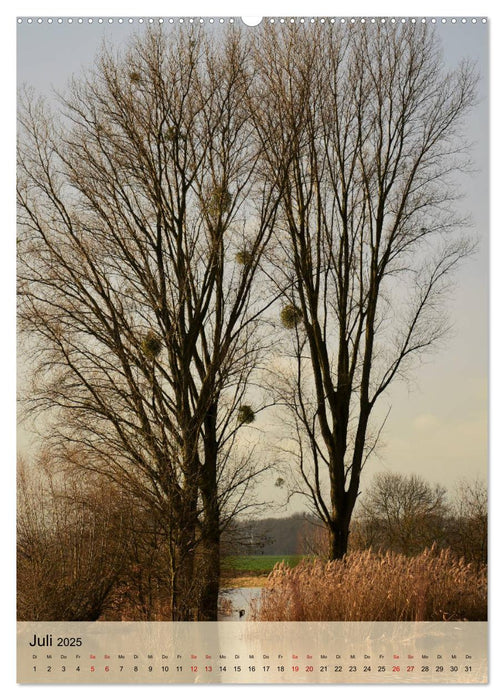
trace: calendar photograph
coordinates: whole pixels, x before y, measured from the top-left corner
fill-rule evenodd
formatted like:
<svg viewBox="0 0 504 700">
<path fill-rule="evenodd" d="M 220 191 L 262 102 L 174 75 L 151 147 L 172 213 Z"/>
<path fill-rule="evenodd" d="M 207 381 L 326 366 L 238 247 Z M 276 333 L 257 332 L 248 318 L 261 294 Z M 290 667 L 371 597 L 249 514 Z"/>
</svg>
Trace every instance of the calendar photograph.
<svg viewBox="0 0 504 700">
<path fill-rule="evenodd" d="M 488 21 L 480 17 L 54 17 L 17 18 L 17 448 L 17 649 L 19 684 L 101 683 L 488 683 L 487 629 L 489 264 Z"/>
</svg>

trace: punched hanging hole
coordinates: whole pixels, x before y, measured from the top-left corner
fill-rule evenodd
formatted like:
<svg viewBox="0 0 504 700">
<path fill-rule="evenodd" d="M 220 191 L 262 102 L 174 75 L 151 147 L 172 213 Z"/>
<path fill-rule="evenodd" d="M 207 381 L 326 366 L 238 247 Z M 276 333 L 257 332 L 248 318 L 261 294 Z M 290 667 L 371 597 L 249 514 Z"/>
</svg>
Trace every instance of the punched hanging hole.
<svg viewBox="0 0 504 700">
<path fill-rule="evenodd" d="M 252 27 L 258 26 L 261 22 L 263 18 L 261 17 L 243 17 L 241 18 L 245 25 Z"/>
</svg>

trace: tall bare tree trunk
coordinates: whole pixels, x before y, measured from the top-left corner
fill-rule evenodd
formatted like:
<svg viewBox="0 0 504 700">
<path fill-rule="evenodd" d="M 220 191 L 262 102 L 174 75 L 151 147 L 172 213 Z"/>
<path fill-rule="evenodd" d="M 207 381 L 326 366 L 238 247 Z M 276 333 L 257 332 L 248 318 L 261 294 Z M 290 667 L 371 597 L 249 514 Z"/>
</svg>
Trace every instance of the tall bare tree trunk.
<svg viewBox="0 0 504 700">
<path fill-rule="evenodd" d="M 342 559 L 347 552 L 348 547 L 349 527 L 349 522 L 346 520 L 339 520 L 336 522 L 331 522 L 330 526 L 329 549 L 329 557 L 331 560 Z"/>
<path fill-rule="evenodd" d="M 358 495 L 362 470 L 377 444 L 384 424 L 371 426 L 371 413 L 392 382 L 411 367 L 411 360 L 437 344 L 449 327 L 438 308 L 451 275 L 473 247 L 459 232 L 465 221 L 454 207 L 449 176 L 464 165 L 466 146 L 462 133 L 462 120 L 475 101 L 476 78 L 467 62 L 450 72 L 443 66 L 431 28 L 364 26 L 350 33 L 331 26 L 308 33 L 296 25 L 281 29 L 265 26 L 254 56 L 262 108 L 251 112 L 263 150 L 263 162 L 270 178 L 284 182 L 278 224 L 271 242 L 277 246 L 270 258 L 275 286 L 282 293 L 287 358 L 296 357 L 296 368 L 276 372 L 277 386 L 272 395 L 290 411 L 291 436 L 297 443 L 299 478 L 294 491 L 305 495 L 330 533 L 332 559 L 343 557 L 348 545 L 349 525 Z"/>
<path fill-rule="evenodd" d="M 202 540 L 201 548 L 202 550 L 203 584 L 199 602 L 198 619 L 205 621 L 217 620 L 220 573 L 220 534 L 218 508 L 207 522 L 207 528 Z"/>
<path fill-rule="evenodd" d="M 217 410 L 217 404 L 213 403 L 207 412 L 204 423 L 205 429 L 205 468 L 202 472 L 200 484 L 203 508 L 203 526 L 201 538 L 201 553 L 203 573 L 202 578 L 203 582 L 199 605 L 200 620 L 217 620 L 220 571 L 220 514 L 218 494 L 217 464 L 218 454 L 218 444 L 216 438 Z"/>
</svg>

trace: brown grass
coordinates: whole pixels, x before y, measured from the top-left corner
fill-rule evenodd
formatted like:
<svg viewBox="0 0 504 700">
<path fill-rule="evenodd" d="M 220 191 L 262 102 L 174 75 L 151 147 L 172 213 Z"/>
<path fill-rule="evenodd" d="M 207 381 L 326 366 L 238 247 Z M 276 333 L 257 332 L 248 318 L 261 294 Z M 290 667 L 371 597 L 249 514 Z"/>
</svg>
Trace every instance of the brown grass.
<svg viewBox="0 0 504 700">
<path fill-rule="evenodd" d="M 219 599 L 219 609 L 218 611 L 221 616 L 231 616 L 233 612 L 233 608 L 232 599 L 224 597 Z"/>
<path fill-rule="evenodd" d="M 413 558 L 394 553 L 377 554 L 368 550 L 348 554 L 343 560 L 326 563 L 320 560 L 305 560 L 293 568 L 278 564 L 269 576 L 254 614 L 254 619 L 265 621 L 393 621 L 487 620 L 487 569 L 479 569 L 452 554 L 450 550 L 439 550 L 434 547 Z"/>
<path fill-rule="evenodd" d="M 230 572 L 226 572 L 221 576 L 220 587 L 223 588 L 262 587 L 267 583 L 268 577 L 265 573 L 264 575 L 244 574 L 234 575 Z"/>
</svg>

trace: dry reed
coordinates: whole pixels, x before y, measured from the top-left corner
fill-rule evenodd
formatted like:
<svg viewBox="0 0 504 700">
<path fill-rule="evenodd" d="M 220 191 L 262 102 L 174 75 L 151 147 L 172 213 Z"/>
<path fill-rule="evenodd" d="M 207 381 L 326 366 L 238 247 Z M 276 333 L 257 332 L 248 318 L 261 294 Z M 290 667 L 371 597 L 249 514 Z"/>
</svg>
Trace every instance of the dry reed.
<svg viewBox="0 0 504 700">
<path fill-rule="evenodd" d="M 319 559 L 303 561 L 293 568 L 278 564 L 271 573 L 254 612 L 254 619 L 267 621 L 389 621 L 487 620 L 487 578 L 486 569 L 476 567 L 455 556 L 450 550 L 433 547 L 412 558 L 391 552 L 377 554 L 369 550 L 350 553 L 341 560 L 326 563 Z"/>
</svg>

